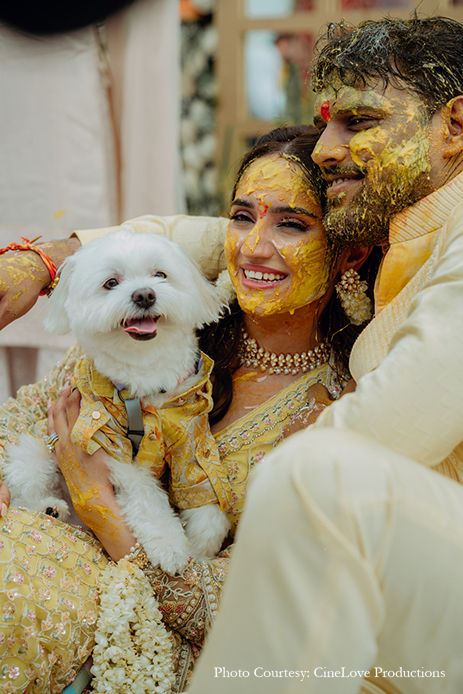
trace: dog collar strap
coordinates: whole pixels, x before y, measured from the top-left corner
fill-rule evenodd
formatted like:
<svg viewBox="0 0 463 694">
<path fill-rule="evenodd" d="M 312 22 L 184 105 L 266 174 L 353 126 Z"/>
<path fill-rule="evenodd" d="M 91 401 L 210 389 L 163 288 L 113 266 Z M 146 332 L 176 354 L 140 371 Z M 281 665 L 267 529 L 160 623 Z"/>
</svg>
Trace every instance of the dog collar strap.
<svg viewBox="0 0 463 694">
<path fill-rule="evenodd" d="M 119 390 L 119 395 L 126 408 L 128 419 L 128 426 L 127 437 L 131 440 L 134 456 L 138 453 L 139 447 L 144 434 L 144 427 L 142 410 L 139 398 L 131 398 L 125 399 Z"/>
<path fill-rule="evenodd" d="M 126 408 L 128 419 L 128 428 L 127 437 L 131 440 L 134 456 L 138 453 L 139 447 L 144 434 L 144 426 L 141 406 L 139 398 L 124 398 L 122 392 L 125 388 L 124 384 L 114 383 L 114 385 L 118 391 L 120 397 Z M 194 367 L 193 369 L 184 380 L 199 372 L 203 365 L 203 357 L 201 352 L 198 352 Z M 165 390 L 162 389 L 159 391 L 164 394 Z"/>
</svg>

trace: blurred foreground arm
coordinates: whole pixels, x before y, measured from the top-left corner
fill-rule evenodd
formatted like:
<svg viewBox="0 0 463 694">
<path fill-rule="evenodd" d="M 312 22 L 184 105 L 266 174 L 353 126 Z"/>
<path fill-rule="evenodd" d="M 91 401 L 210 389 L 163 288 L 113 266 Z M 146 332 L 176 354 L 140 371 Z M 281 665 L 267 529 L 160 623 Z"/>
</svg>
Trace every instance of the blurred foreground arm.
<svg viewBox="0 0 463 694">
<path fill-rule="evenodd" d="M 40 291 L 48 286 L 51 281 L 50 273 L 39 254 L 32 251 L 17 251 L 0 256 L 0 329 L 27 313 L 37 301 Z M 40 244 L 40 249 L 50 258 L 57 268 L 59 267 L 66 257 L 74 253 L 81 245 L 78 238 L 73 237 L 68 239 Z"/>
</svg>

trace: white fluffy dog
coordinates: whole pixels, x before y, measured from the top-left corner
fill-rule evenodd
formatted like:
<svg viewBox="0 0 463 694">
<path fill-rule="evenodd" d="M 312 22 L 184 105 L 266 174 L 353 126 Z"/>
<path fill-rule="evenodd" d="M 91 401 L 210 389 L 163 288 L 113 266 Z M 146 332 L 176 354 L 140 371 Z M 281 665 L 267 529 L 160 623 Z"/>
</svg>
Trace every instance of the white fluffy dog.
<svg viewBox="0 0 463 694">
<path fill-rule="evenodd" d="M 62 334 L 73 331 L 87 356 L 91 358 L 97 370 L 114 384 L 121 384 L 141 401 L 141 405 L 159 408 L 169 399 L 187 391 L 204 376 L 202 369 L 194 374 L 198 351 L 195 329 L 218 319 L 223 307 L 214 286 L 207 281 L 189 255 L 175 243 L 151 233 L 137 234 L 123 230 L 91 242 L 65 261 L 61 269 L 60 282 L 50 298 L 44 325 L 50 331 Z M 174 512 L 160 483 L 146 468 L 111 459 L 108 464 L 117 500 L 132 531 L 152 562 L 172 574 L 186 565 L 189 556 L 211 556 L 217 552 L 229 529 L 228 519 L 216 503 L 181 511 L 179 516 Z M 42 511 L 54 506 L 62 520 L 69 518 L 69 498 L 64 481 L 42 440 L 23 434 L 18 445 L 8 448 L 4 479 L 11 491 L 14 504 Z"/>
</svg>

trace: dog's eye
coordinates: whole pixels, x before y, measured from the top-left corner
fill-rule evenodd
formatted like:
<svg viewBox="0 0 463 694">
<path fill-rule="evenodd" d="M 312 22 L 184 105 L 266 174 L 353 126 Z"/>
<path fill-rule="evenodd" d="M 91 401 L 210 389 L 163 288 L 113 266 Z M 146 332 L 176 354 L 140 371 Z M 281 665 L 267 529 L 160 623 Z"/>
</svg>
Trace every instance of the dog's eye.
<svg viewBox="0 0 463 694">
<path fill-rule="evenodd" d="M 167 277 L 167 276 L 164 272 L 160 271 L 158 271 L 157 273 L 156 271 L 155 277 L 163 278 L 166 279 Z"/>
<path fill-rule="evenodd" d="M 119 283 L 115 278 L 111 278 L 104 283 L 104 288 L 109 290 L 115 288 Z"/>
</svg>

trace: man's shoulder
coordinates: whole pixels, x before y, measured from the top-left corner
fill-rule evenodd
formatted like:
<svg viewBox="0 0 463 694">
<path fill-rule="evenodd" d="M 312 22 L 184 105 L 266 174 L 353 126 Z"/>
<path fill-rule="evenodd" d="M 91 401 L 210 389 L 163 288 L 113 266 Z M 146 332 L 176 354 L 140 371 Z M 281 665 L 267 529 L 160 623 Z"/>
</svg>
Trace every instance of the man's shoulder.
<svg viewBox="0 0 463 694">
<path fill-rule="evenodd" d="M 208 229 L 225 229 L 228 225 L 230 219 L 223 217 L 197 216 L 182 214 L 168 216 L 145 215 L 125 221 L 121 226 L 128 226 L 141 231 L 148 231 L 152 230 L 157 231 L 162 228 L 166 228 L 170 229 L 182 227 L 194 227 Z"/>
</svg>

